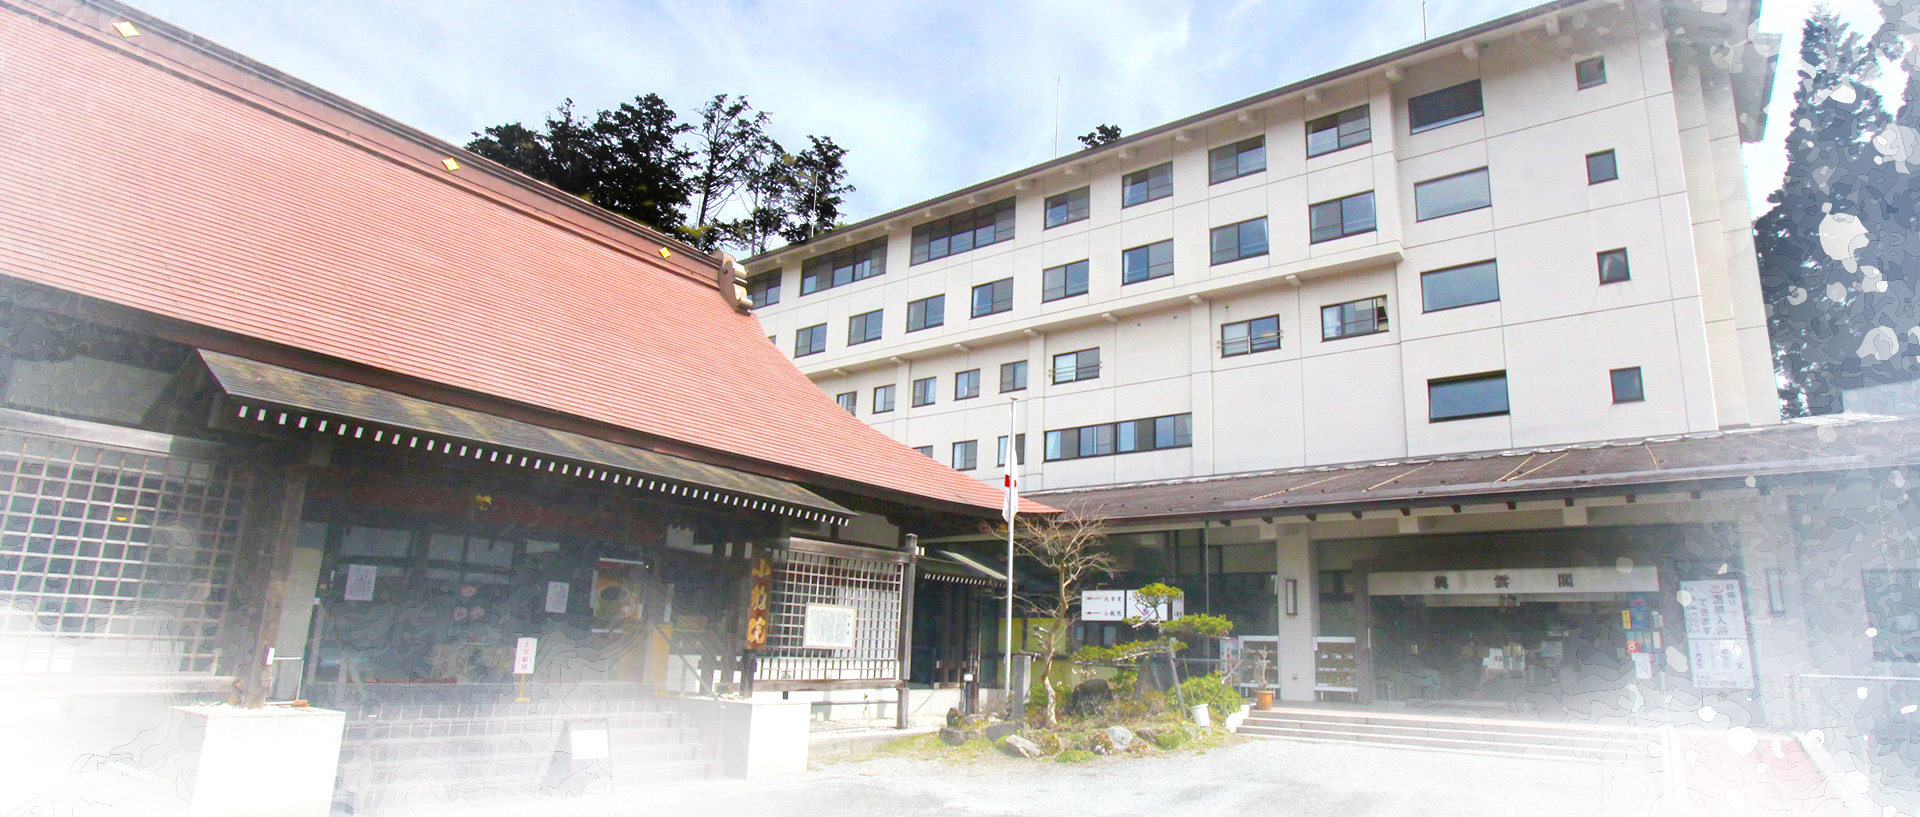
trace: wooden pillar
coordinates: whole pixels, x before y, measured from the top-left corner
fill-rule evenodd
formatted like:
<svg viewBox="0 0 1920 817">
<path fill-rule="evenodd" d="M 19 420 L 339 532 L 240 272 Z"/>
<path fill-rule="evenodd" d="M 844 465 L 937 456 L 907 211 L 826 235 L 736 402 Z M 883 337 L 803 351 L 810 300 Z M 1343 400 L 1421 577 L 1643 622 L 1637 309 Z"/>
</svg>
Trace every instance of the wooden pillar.
<svg viewBox="0 0 1920 817">
<path fill-rule="evenodd" d="M 250 497 L 235 585 L 242 590 L 228 614 L 236 625 L 231 631 L 237 634 L 234 703 L 245 708 L 258 708 L 266 703 L 274 674 L 270 664 L 286 602 L 293 557 L 312 471 L 325 464 L 331 447 L 322 440 L 306 450 L 306 457 L 264 465 Z"/>
</svg>

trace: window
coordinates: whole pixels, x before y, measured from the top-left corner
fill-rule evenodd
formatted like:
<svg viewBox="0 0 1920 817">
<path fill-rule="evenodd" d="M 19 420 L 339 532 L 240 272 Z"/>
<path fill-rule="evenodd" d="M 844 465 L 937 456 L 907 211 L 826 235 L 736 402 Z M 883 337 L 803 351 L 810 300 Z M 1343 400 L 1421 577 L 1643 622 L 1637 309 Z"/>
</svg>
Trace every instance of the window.
<svg viewBox="0 0 1920 817">
<path fill-rule="evenodd" d="M 1610 375 L 1613 399 L 1614 404 L 1645 401 L 1641 367 L 1631 367 L 1611 370 Z"/>
<path fill-rule="evenodd" d="M 1100 356 L 1098 348 L 1093 348 L 1055 355 L 1053 359 L 1052 382 L 1056 384 L 1069 383 L 1098 378 L 1100 370 Z"/>
<path fill-rule="evenodd" d="M 1385 295 L 1322 307 L 1323 340 L 1327 340 L 1372 334 L 1387 331 L 1388 321 Z"/>
<path fill-rule="evenodd" d="M 1231 357 L 1272 350 L 1280 348 L 1280 337 L 1278 315 L 1222 324 L 1221 329 L 1221 357 Z"/>
<path fill-rule="evenodd" d="M 1607 80 L 1604 57 L 1594 57 L 1576 62 L 1575 67 L 1577 89 L 1581 90 L 1605 84 Z"/>
<path fill-rule="evenodd" d="M 977 468 L 977 439 L 953 443 L 951 451 L 951 466 L 956 470 L 972 470 Z"/>
<path fill-rule="evenodd" d="M 849 319 L 848 345 L 855 345 L 880 339 L 882 332 L 882 310 L 875 310 L 854 315 Z"/>
<path fill-rule="evenodd" d="M 913 228 L 911 264 L 918 264 L 1013 239 L 1014 233 L 1015 197 L 1005 199 L 922 224 Z"/>
<path fill-rule="evenodd" d="M 937 295 L 910 302 L 908 306 L 906 332 L 912 332 L 943 325 L 944 321 L 944 295 Z"/>
<path fill-rule="evenodd" d="M 1209 151 L 1209 184 L 1216 184 L 1263 171 L 1266 167 L 1263 136 L 1257 136 L 1234 144 L 1218 147 Z"/>
<path fill-rule="evenodd" d="M 893 411 L 895 407 L 895 386 L 891 384 L 874 387 L 872 401 L 872 413 L 884 413 Z"/>
<path fill-rule="evenodd" d="M 1415 184 L 1414 191 L 1417 222 L 1489 207 L 1491 203 L 1488 171 L 1485 167 Z"/>
<path fill-rule="evenodd" d="M 1044 459 L 1048 461 L 1075 459 L 1191 446 L 1192 428 L 1192 414 L 1179 414 L 1113 423 L 1046 431 Z"/>
<path fill-rule="evenodd" d="M 1619 179 L 1615 151 L 1607 150 L 1586 155 L 1587 173 L 1590 185 Z"/>
<path fill-rule="evenodd" d="M 1503 371 L 1452 378 L 1429 380 L 1429 417 L 1432 422 L 1509 414 L 1506 373 Z"/>
<path fill-rule="evenodd" d="M 1369 106 L 1363 105 L 1311 120 L 1306 123 L 1307 137 L 1307 154 L 1309 158 L 1351 147 L 1369 143 L 1371 139 Z"/>
<path fill-rule="evenodd" d="M 1475 80 L 1410 98 L 1408 104 L 1410 133 L 1419 133 L 1481 116 L 1483 109 L 1480 81 Z"/>
<path fill-rule="evenodd" d="M 1125 250 L 1122 256 L 1122 284 L 1131 284 L 1173 274 L 1173 243 L 1171 239 Z"/>
<path fill-rule="evenodd" d="M 800 292 L 802 296 L 884 274 L 887 238 L 884 236 L 870 241 L 803 261 Z"/>
<path fill-rule="evenodd" d="M 1002 364 L 1000 368 L 1000 393 L 1024 390 L 1028 387 L 1028 361 L 1022 360 Z"/>
<path fill-rule="evenodd" d="M 800 357 L 824 352 L 826 348 L 825 334 L 827 325 L 823 323 L 801 329 L 796 332 L 794 357 Z"/>
<path fill-rule="evenodd" d="M 980 369 L 974 369 L 956 373 L 955 380 L 953 399 L 958 400 L 978 397 L 980 393 Z"/>
<path fill-rule="evenodd" d="M 1268 254 L 1267 218 L 1262 217 L 1211 229 L 1210 237 L 1211 263 L 1215 265 Z"/>
<path fill-rule="evenodd" d="M 1026 433 L 1016 434 L 1014 446 L 1016 454 L 1016 465 L 1025 465 Z M 1007 446 L 1007 437 L 1003 435 L 997 439 L 997 452 L 996 467 L 1002 467 L 1006 466 Z"/>
<path fill-rule="evenodd" d="M 1627 249 L 1621 248 L 1597 253 L 1597 261 L 1600 284 L 1606 284 L 1624 282 L 1630 280 Z"/>
<path fill-rule="evenodd" d="M 748 280 L 747 287 L 752 308 L 760 308 L 780 303 L 782 274 L 779 270 L 754 276 Z"/>
<path fill-rule="evenodd" d="M 1048 229 L 1070 223 L 1087 219 L 1089 215 L 1089 187 L 1085 186 L 1049 197 L 1045 201 L 1045 211 L 1044 228 Z"/>
<path fill-rule="evenodd" d="M 916 452 L 932 460 L 933 454 L 933 446 L 920 446 L 912 448 Z"/>
<path fill-rule="evenodd" d="M 1863 571 L 1863 587 L 1870 625 L 1873 629 L 1873 658 L 1878 661 L 1920 662 L 1920 569 L 1874 569 Z"/>
<path fill-rule="evenodd" d="M 912 405 L 916 407 L 933 404 L 936 400 L 937 392 L 937 378 L 933 377 L 915 379 L 912 384 Z"/>
<path fill-rule="evenodd" d="M 1172 184 L 1171 175 L 1171 161 L 1125 175 L 1122 180 L 1123 191 L 1122 206 L 1127 207 L 1170 196 Z"/>
<path fill-rule="evenodd" d="M 1464 306 L 1498 301 L 1499 297 L 1496 261 L 1489 260 L 1424 273 L 1420 276 L 1424 311 L 1431 312 Z"/>
<path fill-rule="evenodd" d="M 973 287 L 972 317 L 979 317 L 1011 310 L 1013 297 L 1013 278 L 1007 278 Z"/>
<path fill-rule="evenodd" d="M 1376 227 L 1373 191 L 1311 205 L 1309 209 L 1310 225 L 1310 242 L 1316 243 L 1374 231 Z"/>
<path fill-rule="evenodd" d="M 1083 260 L 1043 270 L 1043 302 L 1084 294 L 1088 293 L 1088 282 L 1089 262 Z"/>
<path fill-rule="evenodd" d="M 857 392 L 846 392 L 836 395 L 835 400 L 841 407 L 851 414 L 856 413 L 857 407 Z"/>
</svg>

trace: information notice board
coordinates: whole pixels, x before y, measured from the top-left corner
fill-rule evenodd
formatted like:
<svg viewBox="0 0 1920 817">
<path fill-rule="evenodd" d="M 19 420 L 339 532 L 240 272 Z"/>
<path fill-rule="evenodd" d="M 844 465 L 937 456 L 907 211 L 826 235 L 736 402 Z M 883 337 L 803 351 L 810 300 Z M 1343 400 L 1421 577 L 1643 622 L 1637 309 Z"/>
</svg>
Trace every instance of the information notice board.
<svg viewBox="0 0 1920 817">
<path fill-rule="evenodd" d="M 1754 685 L 1746 612 L 1740 582 L 1734 578 L 1680 582 L 1680 599 L 1684 606 L 1686 630 L 1694 685 L 1701 689 L 1752 689 Z"/>
</svg>

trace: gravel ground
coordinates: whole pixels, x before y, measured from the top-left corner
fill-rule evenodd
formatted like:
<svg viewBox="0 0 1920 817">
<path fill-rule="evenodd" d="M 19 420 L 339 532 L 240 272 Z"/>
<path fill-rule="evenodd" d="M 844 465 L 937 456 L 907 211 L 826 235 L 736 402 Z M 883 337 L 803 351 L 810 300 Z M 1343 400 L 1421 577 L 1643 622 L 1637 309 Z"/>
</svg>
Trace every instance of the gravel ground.
<svg viewBox="0 0 1920 817">
<path fill-rule="evenodd" d="M 457 817 L 618 817 L 622 815 L 752 815 L 756 817 L 808 816 L 975 815 L 1052 817 L 1110 815 L 1281 815 L 1465 817 L 1653 814 L 1648 797 L 1658 780 L 1620 766 L 1272 740 L 1245 740 L 1203 753 L 1102 759 L 1080 764 L 1026 761 L 994 756 L 971 762 L 881 756 L 827 764 L 798 775 L 759 781 L 709 781 L 611 798 L 459 811 Z"/>
</svg>

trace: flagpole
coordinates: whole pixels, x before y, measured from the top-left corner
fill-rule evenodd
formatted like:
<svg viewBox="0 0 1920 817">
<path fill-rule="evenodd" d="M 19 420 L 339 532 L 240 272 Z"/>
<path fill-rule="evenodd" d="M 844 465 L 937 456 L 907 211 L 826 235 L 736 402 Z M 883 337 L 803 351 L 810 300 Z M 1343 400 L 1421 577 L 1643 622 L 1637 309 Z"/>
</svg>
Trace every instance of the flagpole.
<svg viewBox="0 0 1920 817">
<path fill-rule="evenodd" d="M 1009 431 L 1004 458 L 1005 468 L 1004 478 L 1006 495 L 1004 513 L 1008 528 L 1007 549 L 1007 593 L 1005 611 L 1005 635 L 1002 666 L 1003 685 L 1010 707 L 1014 697 L 1014 691 L 1011 687 L 1011 661 L 1014 584 L 1015 530 L 1018 502 L 1015 473 L 1018 457 L 1016 428 L 1017 422 L 1017 398 L 1009 398 Z"/>
</svg>

